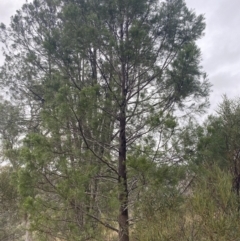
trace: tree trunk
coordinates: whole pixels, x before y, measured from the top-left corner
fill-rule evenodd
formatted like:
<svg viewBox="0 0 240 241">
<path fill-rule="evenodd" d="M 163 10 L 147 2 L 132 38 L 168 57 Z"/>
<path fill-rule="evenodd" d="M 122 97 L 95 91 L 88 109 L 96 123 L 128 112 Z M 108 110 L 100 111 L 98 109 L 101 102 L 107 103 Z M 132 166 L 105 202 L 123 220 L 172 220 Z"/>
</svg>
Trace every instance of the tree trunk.
<svg viewBox="0 0 240 241">
<path fill-rule="evenodd" d="M 33 241 L 32 234 L 33 233 L 29 230 L 30 226 L 30 223 L 28 214 L 25 214 L 25 226 L 26 230 L 25 235 L 25 241 Z"/>
<path fill-rule="evenodd" d="M 126 125 L 125 114 L 124 112 L 124 117 L 122 116 L 120 120 L 120 136 L 119 157 L 119 164 L 118 168 L 119 176 L 118 183 L 119 181 L 119 204 L 120 202 L 119 217 L 118 221 L 119 223 L 119 241 L 129 241 L 129 225 L 128 218 L 129 220 L 128 213 L 128 191 L 127 182 L 126 161 L 126 138 L 125 129 Z"/>
<path fill-rule="evenodd" d="M 120 123 L 119 146 L 119 155 L 118 172 L 119 178 L 118 176 L 119 190 L 119 204 L 120 202 L 119 217 L 118 221 L 119 223 L 119 241 L 129 241 L 129 227 L 128 200 L 128 188 L 127 184 L 126 151 L 126 97 L 126 81 L 125 68 L 125 64 L 122 64 L 122 85 L 121 94 L 122 100 L 120 108 Z"/>
</svg>

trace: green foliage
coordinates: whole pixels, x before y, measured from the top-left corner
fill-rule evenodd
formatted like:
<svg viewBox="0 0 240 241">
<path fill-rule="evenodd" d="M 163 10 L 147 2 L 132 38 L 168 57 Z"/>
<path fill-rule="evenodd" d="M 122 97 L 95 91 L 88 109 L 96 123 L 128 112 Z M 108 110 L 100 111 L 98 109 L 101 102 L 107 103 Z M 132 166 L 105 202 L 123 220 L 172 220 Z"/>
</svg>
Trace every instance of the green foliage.
<svg viewBox="0 0 240 241">
<path fill-rule="evenodd" d="M 196 240 L 203 240 L 207 239 L 211 240 L 235 240 L 239 234 L 238 219 L 239 215 L 237 211 L 238 205 L 237 198 L 231 187 L 232 185 L 232 179 L 231 174 L 221 170 L 216 164 L 212 166 L 204 166 L 205 172 L 199 179 L 193 189 L 193 195 L 189 202 L 189 207 L 192 212 L 191 216 L 193 219 L 192 227 L 191 228 Z"/>
<path fill-rule="evenodd" d="M 180 144 L 180 148 L 177 150 L 181 149 L 183 150 L 185 157 L 183 158 L 191 160 L 196 163 L 210 163 L 214 162 L 221 168 L 227 171 L 231 170 L 233 175 L 237 175 L 238 171 L 238 168 L 234 170 L 235 166 L 238 166 L 239 158 L 238 154 L 239 152 L 239 130 L 238 126 L 239 120 L 239 99 L 230 100 L 224 97 L 222 102 L 217 110 L 215 115 L 210 115 L 207 119 L 202 126 L 193 122 L 194 121 L 190 122 L 183 132 L 180 134 L 179 138 L 180 142 L 175 141 Z"/>
<path fill-rule="evenodd" d="M 14 172 L 12 168 L 8 166 L 4 166 L 6 167 L 1 167 L 0 174 L 0 239 L 6 241 L 18 240 L 22 240 L 24 233 L 24 228 L 22 224 L 22 214 L 19 207 L 19 197 L 16 185 L 14 181 Z"/>
<path fill-rule="evenodd" d="M 142 216 L 141 220 L 137 225 L 133 235 L 133 240 L 200 240 L 237 240 L 240 232 L 238 222 L 239 215 L 237 211 L 238 207 L 237 197 L 231 190 L 232 180 L 231 175 L 218 168 L 216 164 L 212 166 L 204 166 L 200 172 L 194 177 L 191 187 L 186 195 L 180 195 L 176 192 L 171 192 L 171 196 L 166 192 L 161 193 L 161 187 L 159 187 L 158 191 L 150 192 L 149 199 L 145 201 L 145 206 L 140 209 L 146 211 L 145 215 Z M 149 200 L 155 200 L 154 196 L 158 201 L 149 202 Z M 165 197 L 157 197 L 159 194 Z"/>
</svg>

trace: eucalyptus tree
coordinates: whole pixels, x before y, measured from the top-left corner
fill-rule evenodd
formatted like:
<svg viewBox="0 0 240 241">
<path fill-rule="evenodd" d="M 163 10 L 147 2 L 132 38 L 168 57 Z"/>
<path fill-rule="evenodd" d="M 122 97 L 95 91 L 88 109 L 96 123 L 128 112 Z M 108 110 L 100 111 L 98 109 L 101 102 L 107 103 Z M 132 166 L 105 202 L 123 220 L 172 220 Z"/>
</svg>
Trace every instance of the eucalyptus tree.
<svg viewBox="0 0 240 241">
<path fill-rule="evenodd" d="M 97 1 L 55 0 L 36 0 L 26 5 L 13 17 L 9 29 L 2 25 L 2 41 L 9 45 L 10 52 L 6 50 L 6 62 L 2 69 L 2 75 L 6 81 L 5 85 L 12 90 L 12 96 L 26 104 L 38 127 L 26 137 L 21 153 L 21 160 L 24 164 L 19 180 L 20 188 L 28 203 L 38 214 L 35 221 L 43 232 L 49 232 L 53 235 L 62 235 L 66 229 L 73 240 L 73 230 L 77 230 L 78 239 L 83 238 L 94 236 L 92 229 L 100 231 L 99 224 L 117 232 L 119 241 L 129 241 L 129 230 L 133 217 L 129 214 L 134 196 L 140 184 L 137 172 L 138 166 L 146 162 L 155 166 L 172 160 L 166 153 L 166 160 L 162 154 L 168 140 L 173 135 L 177 124 L 176 113 L 180 109 L 186 112 L 203 110 L 209 90 L 209 85 L 200 66 L 200 51 L 194 42 L 202 36 L 205 25 L 203 15 L 198 16 L 187 8 L 184 0 L 168 0 L 164 1 L 150 0 L 101 0 Z M 44 227 L 45 221 L 51 220 L 50 216 L 55 217 L 49 225 Z M 38 212 L 39 205 L 49 212 Z M 108 201 L 113 205 L 105 205 Z"/>
</svg>

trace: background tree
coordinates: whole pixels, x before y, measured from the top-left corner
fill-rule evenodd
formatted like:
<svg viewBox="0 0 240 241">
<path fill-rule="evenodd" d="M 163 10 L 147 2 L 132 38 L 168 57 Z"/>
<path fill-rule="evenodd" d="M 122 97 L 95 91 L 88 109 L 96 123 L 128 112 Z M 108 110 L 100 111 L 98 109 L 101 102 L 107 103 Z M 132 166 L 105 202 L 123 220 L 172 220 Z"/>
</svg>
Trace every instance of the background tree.
<svg viewBox="0 0 240 241">
<path fill-rule="evenodd" d="M 18 155 L 19 155 L 18 148 L 22 138 L 27 126 L 22 114 L 21 109 L 17 106 L 12 105 L 9 101 L 4 101 L 2 100 L 0 104 L 0 109 L 1 113 L 0 124 L 1 157 L 0 180 L 0 210 L 1 214 L 0 225 L 0 239 L 5 241 L 16 240 L 23 240 L 24 235 L 26 234 L 25 230 L 26 226 L 25 219 L 24 215 L 19 208 L 20 202 L 20 197 L 18 193 L 16 176 L 18 169 L 20 166 Z"/>
<path fill-rule="evenodd" d="M 16 186 L 14 182 L 13 175 L 13 171 L 11 167 L 5 166 L 6 167 L 1 167 L 0 174 L 0 231 L 0 236 L 1 240 L 6 241 L 11 241 L 23 240 L 25 233 L 25 225 L 23 222 L 24 219 L 22 214 L 19 209 L 19 197 Z"/>
<path fill-rule="evenodd" d="M 188 159 L 192 157 L 192 161 L 199 164 L 202 163 L 213 163 L 223 170 L 230 171 L 233 177 L 233 189 L 239 194 L 239 183 L 238 179 L 239 173 L 239 133 L 238 128 L 239 118 L 239 99 L 228 99 L 225 95 L 221 104 L 220 102 L 218 109 L 216 110 L 216 114 L 208 116 L 207 120 L 202 125 L 194 125 L 193 122 L 188 126 L 187 130 L 179 140 L 182 140 L 182 146 L 185 146 L 185 158 Z"/>
</svg>

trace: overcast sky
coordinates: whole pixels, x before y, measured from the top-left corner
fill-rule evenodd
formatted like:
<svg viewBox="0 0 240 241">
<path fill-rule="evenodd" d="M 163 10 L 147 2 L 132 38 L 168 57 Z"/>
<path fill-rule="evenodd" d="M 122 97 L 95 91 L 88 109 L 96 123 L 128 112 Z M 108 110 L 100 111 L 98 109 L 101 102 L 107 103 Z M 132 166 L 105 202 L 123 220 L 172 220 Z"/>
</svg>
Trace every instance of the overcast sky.
<svg viewBox="0 0 240 241">
<path fill-rule="evenodd" d="M 194 9 L 197 14 L 204 14 L 206 19 L 207 26 L 205 31 L 205 35 L 198 43 L 202 52 L 202 64 L 208 75 L 209 80 L 213 86 L 210 98 L 211 106 L 211 110 L 215 109 L 217 105 L 221 100 L 221 96 L 226 93 L 229 98 L 240 96 L 240 27 L 239 29 L 240 21 L 240 15 L 239 11 L 240 7 L 240 0 L 186 0 L 187 5 L 190 9 Z M 0 0 L 0 22 L 7 24 L 10 22 L 10 18 L 21 6 L 26 0 Z M 3 60 L 2 55 L 0 52 L 0 64 Z"/>
</svg>

